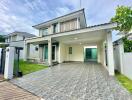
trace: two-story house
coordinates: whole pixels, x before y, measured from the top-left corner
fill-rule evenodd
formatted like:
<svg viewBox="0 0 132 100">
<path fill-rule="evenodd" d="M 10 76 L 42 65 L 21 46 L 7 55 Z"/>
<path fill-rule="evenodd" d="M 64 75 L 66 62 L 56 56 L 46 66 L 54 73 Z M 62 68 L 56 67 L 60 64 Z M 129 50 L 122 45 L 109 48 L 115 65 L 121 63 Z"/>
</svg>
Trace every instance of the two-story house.
<svg viewBox="0 0 132 100">
<path fill-rule="evenodd" d="M 26 32 L 22 32 L 17 31 L 13 32 L 5 36 L 5 43 L 9 44 L 9 46 L 18 47 L 24 48 L 24 40 L 28 38 L 37 37 L 34 35 Z M 25 51 L 21 50 L 20 53 L 20 59 L 23 59 L 24 57 L 24 53 L 23 52 Z M 36 52 L 37 53 L 37 51 L 35 51 L 35 47 L 33 44 L 31 47 L 32 51 Z M 32 52 L 31 57 L 36 57 L 34 56 L 38 55 L 33 53 Z"/>
<path fill-rule="evenodd" d="M 80 9 L 82 10 L 79 10 L 63 16 L 47 21 L 34 26 L 33 27 L 38 30 L 39 30 L 39 37 L 25 39 L 25 60 L 32 57 L 30 57 L 30 53 L 31 53 L 29 49 L 31 44 L 35 44 L 39 45 L 39 57 L 38 61 L 46 63 L 50 66 L 52 66 L 52 63 L 55 62 L 61 63 L 69 61 L 82 61 L 80 62 L 89 61 L 95 61 L 104 65 L 108 70 L 110 75 L 114 75 L 114 68 L 113 53 L 113 49 L 111 31 L 114 27 L 118 27 L 116 23 L 106 23 L 98 25 L 90 26 L 87 27 L 84 9 Z M 105 44 L 107 44 L 107 53 L 105 53 Z M 106 64 L 107 61 L 107 66 Z"/>
</svg>

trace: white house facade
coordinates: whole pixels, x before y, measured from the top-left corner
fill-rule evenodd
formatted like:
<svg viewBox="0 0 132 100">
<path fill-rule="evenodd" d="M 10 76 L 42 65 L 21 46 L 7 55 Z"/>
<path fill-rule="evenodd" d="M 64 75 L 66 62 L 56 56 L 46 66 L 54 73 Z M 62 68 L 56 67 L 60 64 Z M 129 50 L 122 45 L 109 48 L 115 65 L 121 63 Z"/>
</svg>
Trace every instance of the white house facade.
<svg viewBox="0 0 132 100">
<path fill-rule="evenodd" d="M 28 38 L 37 37 L 35 35 L 25 32 L 20 32 L 16 31 L 12 33 L 11 33 L 7 35 L 6 35 L 5 39 L 5 43 L 9 44 L 10 47 L 19 47 L 24 48 L 24 40 Z M 33 55 L 30 56 L 35 57 L 37 56 L 37 51 L 35 51 L 35 45 L 31 45 L 31 51 L 36 52 L 31 54 Z M 24 57 L 24 52 L 22 49 L 20 52 L 20 59 L 23 59 Z"/>
<path fill-rule="evenodd" d="M 39 53 L 38 62 L 42 62 L 47 64 L 50 66 L 52 66 L 54 62 L 62 63 L 65 62 L 76 61 L 85 62 L 92 61 L 100 63 L 105 66 L 109 73 L 109 75 L 114 75 L 114 60 L 113 53 L 112 36 L 111 32 L 113 28 L 117 27 L 117 23 L 108 23 L 97 25 L 87 27 L 84 9 L 81 9 L 81 10 L 62 16 L 37 25 L 33 26 L 35 29 L 39 30 L 39 37 L 37 37 L 25 39 L 25 43 L 24 48 L 25 54 L 24 59 L 27 60 L 31 58 L 30 55 L 30 47 L 32 44 L 37 45 L 39 45 L 38 49 Z"/>
</svg>

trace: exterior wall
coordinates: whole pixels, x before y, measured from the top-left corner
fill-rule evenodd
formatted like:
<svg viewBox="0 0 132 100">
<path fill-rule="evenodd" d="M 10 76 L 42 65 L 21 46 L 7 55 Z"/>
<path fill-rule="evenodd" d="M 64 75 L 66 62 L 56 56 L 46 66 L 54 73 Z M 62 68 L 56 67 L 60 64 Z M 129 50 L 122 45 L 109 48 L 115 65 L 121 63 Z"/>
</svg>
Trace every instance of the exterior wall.
<svg viewBox="0 0 132 100">
<path fill-rule="evenodd" d="M 15 35 L 11 36 L 8 36 L 10 37 L 6 38 L 5 42 L 9 42 L 22 41 L 23 40 L 23 36 L 19 35 Z"/>
<path fill-rule="evenodd" d="M 80 22 L 81 21 L 77 20 L 77 17 L 76 19 L 68 20 L 69 21 L 59 22 L 57 24 L 57 28 L 58 26 L 57 32 L 63 32 L 72 30 L 80 28 Z M 48 34 L 53 34 L 53 26 L 51 23 L 51 25 L 43 28 L 43 29 L 48 28 Z M 42 36 L 42 29 L 39 29 L 39 36 Z"/>
<path fill-rule="evenodd" d="M 67 54 L 66 46 L 67 47 L 65 44 L 61 43 L 59 43 L 58 54 L 58 62 L 61 63 L 67 60 L 66 58 L 67 58 L 66 54 Z"/>
<path fill-rule="evenodd" d="M 36 45 L 30 44 L 30 51 L 29 58 L 38 58 L 38 51 L 35 50 Z M 24 49 L 24 41 L 13 41 L 15 42 L 10 42 L 10 46 L 17 47 L 22 47 Z M 22 50 L 20 52 L 20 59 L 24 59 L 24 50 Z"/>
<path fill-rule="evenodd" d="M 38 59 L 39 57 L 39 51 L 37 50 L 35 50 L 35 48 L 37 45 L 30 44 L 30 50 L 29 54 L 30 52 L 29 57 L 33 59 Z"/>
<path fill-rule="evenodd" d="M 114 46 L 114 54 L 115 68 L 117 70 L 129 78 L 132 79 L 132 66 L 131 68 L 132 62 L 131 63 L 132 58 L 132 52 L 128 53 L 125 53 L 124 50 L 123 44 L 121 41 L 118 45 Z"/>
<path fill-rule="evenodd" d="M 20 47 L 24 47 L 24 41 L 13 41 L 15 42 L 10 42 L 10 46 Z"/>
<path fill-rule="evenodd" d="M 43 55 L 44 47 L 40 46 L 39 45 L 38 52 L 39 60 L 40 62 L 43 61 Z"/>
<path fill-rule="evenodd" d="M 123 56 L 123 74 L 127 76 L 128 78 L 132 79 L 132 53 L 124 53 Z"/>
<path fill-rule="evenodd" d="M 103 43 L 101 43 L 101 44 L 97 46 L 97 50 L 98 54 L 97 59 L 98 59 L 98 63 L 100 63 L 105 66 L 106 66 L 105 63 L 105 49 Z"/>
<path fill-rule="evenodd" d="M 61 63 L 65 61 L 84 61 L 84 49 L 82 45 L 73 45 L 75 44 L 71 45 L 68 45 L 61 43 L 59 45 L 59 56 L 58 60 L 59 58 L 59 63 Z M 69 47 L 72 47 L 72 54 L 69 54 Z"/>
<path fill-rule="evenodd" d="M 84 49 L 82 45 L 76 45 L 72 44 L 74 45 L 68 45 L 67 50 L 67 61 L 84 61 Z M 69 54 L 69 47 L 72 47 L 72 54 Z"/>
<path fill-rule="evenodd" d="M 23 36 L 17 35 L 17 37 L 16 41 L 18 41 L 23 40 Z"/>
<path fill-rule="evenodd" d="M 115 69 L 119 71 L 120 73 L 121 71 L 120 65 L 121 66 L 120 62 L 121 64 L 120 60 L 120 56 L 119 49 L 120 49 L 118 45 L 114 47 L 114 57 L 115 65 Z"/>
<path fill-rule="evenodd" d="M 16 41 L 17 39 L 17 35 L 13 35 L 11 38 L 11 41 Z"/>
<path fill-rule="evenodd" d="M 72 19 L 74 20 L 70 20 L 65 22 L 60 23 L 60 32 L 63 32 L 71 30 L 77 29 L 77 19 Z M 79 23 L 78 22 L 78 24 L 79 24 Z"/>
</svg>

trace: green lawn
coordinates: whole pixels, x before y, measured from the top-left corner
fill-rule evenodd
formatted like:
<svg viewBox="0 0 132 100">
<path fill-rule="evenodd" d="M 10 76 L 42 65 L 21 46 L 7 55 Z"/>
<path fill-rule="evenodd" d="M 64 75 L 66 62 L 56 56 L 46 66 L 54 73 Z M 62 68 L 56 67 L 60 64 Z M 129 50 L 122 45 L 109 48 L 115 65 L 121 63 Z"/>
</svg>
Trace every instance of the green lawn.
<svg viewBox="0 0 132 100">
<path fill-rule="evenodd" d="M 127 77 L 123 75 L 118 72 L 116 72 L 116 77 L 123 86 L 131 93 L 132 93 L 132 80 L 128 79 Z"/>
<path fill-rule="evenodd" d="M 27 74 L 40 70 L 47 68 L 47 66 L 36 64 L 28 62 L 27 62 L 20 60 L 19 65 L 20 69 L 19 67 L 19 70 L 22 71 L 23 75 Z"/>
</svg>

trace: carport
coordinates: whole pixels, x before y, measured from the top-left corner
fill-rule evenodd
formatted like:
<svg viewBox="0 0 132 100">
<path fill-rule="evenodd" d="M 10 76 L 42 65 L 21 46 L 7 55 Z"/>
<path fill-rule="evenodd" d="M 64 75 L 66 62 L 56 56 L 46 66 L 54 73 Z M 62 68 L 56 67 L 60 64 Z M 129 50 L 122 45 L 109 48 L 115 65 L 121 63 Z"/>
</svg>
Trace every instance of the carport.
<svg viewBox="0 0 132 100">
<path fill-rule="evenodd" d="M 79 29 L 71 31 L 60 33 L 52 34 L 46 35 L 48 36 L 42 37 L 32 38 L 25 40 L 25 59 L 26 61 L 28 57 L 30 44 L 38 44 L 39 46 L 39 57 L 40 61 L 45 61 L 47 61 L 50 67 L 51 65 L 52 67 L 53 57 L 53 56 L 58 63 L 61 63 L 69 61 L 79 61 L 84 62 L 84 47 L 87 46 L 96 46 L 97 48 L 97 62 L 103 64 L 101 65 L 105 66 L 109 73 L 109 75 L 114 75 L 114 66 L 113 53 L 112 36 L 111 32 L 114 27 L 118 27 L 116 23 L 106 23 L 104 24 L 103 24 L 87 27 L 83 29 Z M 45 47 L 43 47 L 43 45 L 47 45 L 47 51 L 45 54 Z M 53 45 L 56 45 L 56 49 L 55 47 L 53 51 Z M 47 56 L 46 60 L 44 58 L 45 55 L 48 55 Z M 106 59 L 107 56 L 107 60 Z M 105 52 L 106 51 L 108 52 Z M 106 63 L 107 62 L 107 65 Z"/>
</svg>

